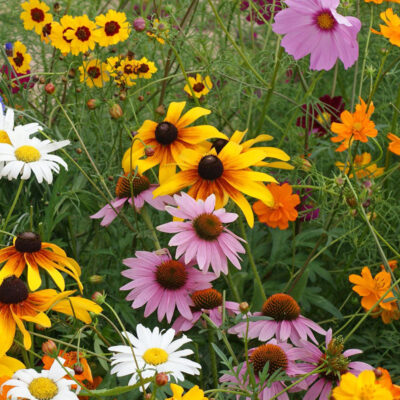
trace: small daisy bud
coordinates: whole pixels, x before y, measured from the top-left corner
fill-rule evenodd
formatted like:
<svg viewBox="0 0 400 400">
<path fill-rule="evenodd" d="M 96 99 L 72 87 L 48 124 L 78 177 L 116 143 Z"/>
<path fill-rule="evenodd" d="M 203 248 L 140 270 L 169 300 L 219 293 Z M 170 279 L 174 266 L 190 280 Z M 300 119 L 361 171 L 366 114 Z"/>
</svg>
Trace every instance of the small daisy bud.
<svg viewBox="0 0 400 400">
<path fill-rule="evenodd" d="M 57 345 L 52 340 L 48 340 L 42 344 L 42 349 L 43 353 L 47 355 L 52 357 L 56 357 L 58 352 L 57 349 Z"/>
<path fill-rule="evenodd" d="M 123 115 L 123 111 L 119 104 L 118 103 L 114 103 L 109 109 L 109 112 L 112 118 L 114 119 L 118 119 L 122 117 Z"/>
<path fill-rule="evenodd" d="M 144 31 L 146 28 L 146 21 L 141 17 L 137 17 L 133 22 L 133 29 L 134 27 L 135 31 L 140 32 Z"/>
<path fill-rule="evenodd" d="M 367 180 L 363 182 L 364 187 L 368 189 L 371 188 L 372 184 L 373 183 L 369 180 Z"/>
<path fill-rule="evenodd" d="M 91 110 L 95 109 L 99 104 L 99 101 L 96 99 L 89 99 L 87 102 L 87 107 Z"/>
<path fill-rule="evenodd" d="M 53 8 L 55 13 L 59 13 L 60 12 L 62 8 L 60 4 L 57 1 L 55 4 L 54 2 Z"/>
<path fill-rule="evenodd" d="M 354 217 L 357 215 L 357 209 L 353 209 L 351 211 L 350 209 L 350 214 L 353 218 Z"/>
<path fill-rule="evenodd" d="M 155 111 L 157 114 L 161 115 L 165 115 L 165 107 L 162 105 L 161 105 L 157 107 Z"/>
<path fill-rule="evenodd" d="M 158 373 L 155 378 L 155 381 L 158 386 L 163 386 L 167 384 L 168 382 L 168 376 L 164 373 Z"/>
<path fill-rule="evenodd" d="M 40 84 L 44 84 L 46 80 L 45 81 L 45 77 L 41 76 L 39 79 Z"/>
<path fill-rule="evenodd" d="M 242 314 L 247 314 L 247 313 L 249 310 L 249 304 L 246 302 L 242 302 L 239 304 L 239 308 Z"/>
<path fill-rule="evenodd" d="M 357 206 L 357 202 L 356 199 L 352 196 L 346 198 L 346 201 L 349 206 L 353 208 Z"/>
<path fill-rule="evenodd" d="M 149 146 L 148 145 L 145 149 L 145 155 L 148 157 L 150 157 L 154 155 L 155 151 L 153 147 Z"/>
<path fill-rule="evenodd" d="M 114 180 L 114 177 L 112 176 L 108 176 L 108 179 L 110 182 Z"/>
<path fill-rule="evenodd" d="M 81 148 L 77 148 L 76 151 L 77 154 L 81 154 L 82 153 L 82 149 Z"/>
<path fill-rule="evenodd" d="M 53 94 L 55 92 L 55 88 L 54 84 L 50 82 L 51 83 L 46 84 L 45 89 L 46 93 L 51 94 Z"/>
<path fill-rule="evenodd" d="M 370 206 L 371 202 L 371 201 L 372 200 L 368 199 L 362 203 L 362 205 L 364 208 L 368 208 Z"/>
<path fill-rule="evenodd" d="M 163 23 L 159 23 L 157 27 L 158 30 L 161 31 L 161 32 L 166 30 L 166 25 Z"/>
<path fill-rule="evenodd" d="M 84 372 L 84 369 L 80 363 L 76 363 L 73 367 L 73 369 L 75 373 L 75 374 L 80 375 Z"/>
<path fill-rule="evenodd" d="M 138 100 L 141 101 L 145 100 L 144 99 L 144 96 L 140 95 L 139 97 L 138 95 Z"/>
<path fill-rule="evenodd" d="M 103 293 L 102 293 L 97 291 L 93 293 L 91 297 L 93 301 L 100 305 L 104 303 L 106 296 L 103 291 Z"/>
<path fill-rule="evenodd" d="M 306 159 L 302 159 L 302 169 L 305 171 L 309 171 L 311 169 L 311 165 L 310 161 Z"/>
<path fill-rule="evenodd" d="M 104 281 L 104 277 L 100 275 L 93 275 L 89 277 L 89 281 L 94 284 L 99 284 L 103 282 Z M 108 180 L 110 178 L 109 176 Z M 111 178 L 113 178 L 112 176 Z"/>
<path fill-rule="evenodd" d="M 121 101 L 125 101 L 127 96 L 126 91 L 121 91 L 119 94 L 119 98 Z"/>
<path fill-rule="evenodd" d="M 72 79 L 73 78 L 76 76 L 76 72 L 75 69 L 71 68 L 68 72 L 68 77 Z"/>
</svg>

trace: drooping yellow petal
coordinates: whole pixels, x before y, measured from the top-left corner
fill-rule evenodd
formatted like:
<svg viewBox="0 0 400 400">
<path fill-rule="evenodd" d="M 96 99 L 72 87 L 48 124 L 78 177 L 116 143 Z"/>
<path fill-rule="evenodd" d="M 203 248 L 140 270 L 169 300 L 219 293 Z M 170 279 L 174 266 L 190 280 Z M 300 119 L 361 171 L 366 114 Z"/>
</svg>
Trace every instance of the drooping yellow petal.
<svg viewBox="0 0 400 400">
<path fill-rule="evenodd" d="M 27 264 L 28 267 L 27 278 L 29 288 L 33 291 L 37 290 L 41 285 L 42 281 L 40 275 L 38 266 L 33 258 L 29 253 L 25 253 L 25 260 Z"/>
<path fill-rule="evenodd" d="M 229 195 L 242 211 L 245 217 L 248 224 L 251 228 L 254 226 L 254 215 L 251 207 L 249 203 L 245 197 L 238 191 L 227 187 L 225 187 L 225 188 Z"/>
<path fill-rule="evenodd" d="M 196 182 L 198 176 L 196 171 L 190 170 L 185 171 L 181 171 L 175 175 L 166 182 L 161 185 L 161 186 L 154 190 L 153 195 L 154 198 L 158 196 L 177 193 L 186 187 L 190 186 Z"/>
<path fill-rule="evenodd" d="M 236 130 L 229 139 L 229 140 L 238 144 L 240 144 L 242 141 L 244 137 L 247 132 L 247 128 L 245 131 L 240 131 Z"/>
<path fill-rule="evenodd" d="M 89 311 L 97 314 L 101 313 L 102 309 L 99 305 L 92 301 L 81 297 L 70 297 L 60 301 L 52 307 L 53 310 L 59 312 L 72 316 L 82 321 L 87 324 L 89 324 L 92 322 L 92 318 L 90 316 Z"/>
<path fill-rule="evenodd" d="M 263 166 L 271 168 L 275 168 L 289 170 L 293 170 L 294 168 L 295 167 L 290 164 L 282 161 L 271 162 L 267 162 L 261 161 L 257 163 L 256 162 L 255 166 Z"/>
<path fill-rule="evenodd" d="M 201 117 L 207 115 L 211 113 L 211 111 L 201 107 L 194 107 L 188 111 L 181 117 L 176 125 L 177 129 L 181 129 L 189 125 Z"/>
<path fill-rule="evenodd" d="M 21 319 L 11 311 L 15 322 L 17 325 L 23 336 L 23 342 L 25 349 L 30 349 L 32 345 L 32 341 L 31 337 L 29 333 L 26 329 Z"/>
<path fill-rule="evenodd" d="M 177 127 L 177 124 L 183 110 L 186 104 L 186 102 L 171 102 L 168 108 L 167 114 L 164 120 L 164 121 L 169 122 Z"/>
<path fill-rule="evenodd" d="M 17 371 L 21 369 L 25 369 L 26 368 L 24 364 L 20 361 L 17 359 L 4 355 L 0 358 L 0 376 L 11 376 Z"/>
<path fill-rule="evenodd" d="M 0 313 L 0 336 L 3 340 L 0 340 L 0 354 L 5 354 L 9 349 L 12 346 L 15 335 L 16 325 L 14 320 L 12 317 L 11 313 Z"/>
<path fill-rule="evenodd" d="M 22 319 L 29 322 L 33 322 L 43 327 L 47 328 L 51 327 L 51 321 L 47 315 L 45 313 L 41 312 L 34 316 L 21 316 L 21 320 Z"/>
<path fill-rule="evenodd" d="M 196 126 L 183 128 L 179 130 L 179 139 L 185 142 L 192 144 L 196 144 L 204 141 L 211 138 L 216 138 L 229 139 L 226 135 L 220 132 L 214 127 L 210 125 L 200 125 Z"/>
</svg>

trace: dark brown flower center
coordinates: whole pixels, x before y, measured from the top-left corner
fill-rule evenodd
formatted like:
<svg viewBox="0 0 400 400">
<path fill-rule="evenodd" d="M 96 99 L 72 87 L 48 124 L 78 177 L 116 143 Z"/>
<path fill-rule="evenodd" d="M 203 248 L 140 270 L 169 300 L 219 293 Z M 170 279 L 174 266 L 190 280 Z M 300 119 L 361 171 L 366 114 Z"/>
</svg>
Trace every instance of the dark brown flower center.
<svg viewBox="0 0 400 400">
<path fill-rule="evenodd" d="M 28 290 L 24 282 L 20 279 L 14 276 L 12 276 L 5 279 L 4 280 L 0 287 L 0 302 L 6 304 L 16 304 L 20 303 L 24 301 L 28 298 Z"/>
<path fill-rule="evenodd" d="M 224 169 L 223 165 L 221 161 L 217 156 L 213 155 L 207 155 L 202 158 L 199 163 L 198 168 L 198 173 L 200 177 L 206 180 L 215 180 L 221 177 L 223 173 Z"/>
<path fill-rule="evenodd" d="M 133 175 L 130 173 L 126 173 L 125 175 L 120 177 L 117 182 L 115 191 L 117 197 L 122 198 L 127 197 L 131 197 L 131 184 L 132 186 L 132 191 L 134 196 L 138 196 L 141 193 L 146 190 L 150 188 L 150 182 L 148 178 L 144 176 L 138 175 Z"/>
<path fill-rule="evenodd" d="M 297 302 L 291 296 L 282 293 L 278 293 L 271 296 L 265 301 L 263 305 L 262 310 L 263 315 L 273 318 L 276 321 L 281 321 L 286 320 L 290 321 L 296 319 L 300 314 L 300 308 Z"/>
<path fill-rule="evenodd" d="M 105 24 L 105 32 L 107 36 L 112 36 L 118 33 L 120 29 L 120 25 L 115 21 L 110 21 Z"/>
<path fill-rule="evenodd" d="M 42 22 L 45 18 L 45 14 L 44 13 L 41 9 L 37 8 L 33 8 L 32 10 L 31 8 L 31 16 L 32 20 L 38 23 Z"/>
<path fill-rule="evenodd" d="M 23 63 L 24 59 L 24 57 L 22 53 L 18 52 L 17 52 L 15 57 L 13 59 L 14 63 L 19 67 L 21 67 Z"/>
<path fill-rule="evenodd" d="M 143 73 L 147 73 L 149 70 L 149 66 L 147 64 L 143 63 L 142 63 L 137 70 L 138 72 Z"/>
<path fill-rule="evenodd" d="M 172 123 L 165 121 L 158 124 L 155 131 L 155 135 L 156 139 L 160 144 L 164 145 L 168 145 L 175 141 L 177 139 L 178 135 L 178 130 Z"/>
<path fill-rule="evenodd" d="M 250 356 L 250 360 L 253 364 L 254 371 L 257 376 L 263 369 L 266 363 L 269 361 L 268 374 L 272 374 L 280 368 L 284 370 L 288 367 L 288 360 L 286 355 L 284 351 L 278 345 L 270 344 L 265 344 L 256 348 Z"/>
<path fill-rule="evenodd" d="M 223 149 L 228 142 L 228 140 L 219 138 L 221 139 L 216 139 L 213 143 L 212 147 L 216 149 L 217 155 Z"/>
<path fill-rule="evenodd" d="M 193 220 L 193 226 L 198 236 L 203 239 L 209 241 L 213 241 L 221 234 L 223 230 L 223 226 L 219 218 L 212 214 L 205 214 L 200 215 Z"/>
<path fill-rule="evenodd" d="M 134 73 L 134 70 L 132 65 L 128 64 L 124 66 L 124 73 L 129 75 L 130 74 Z"/>
<path fill-rule="evenodd" d="M 101 74 L 101 72 L 99 68 L 97 67 L 91 66 L 93 67 L 89 67 L 87 71 L 89 76 L 94 79 L 98 78 Z"/>
<path fill-rule="evenodd" d="M 64 40 L 68 43 L 71 43 L 72 41 L 72 39 L 68 39 L 65 35 L 66 32 L 70 30 L 72 30 L 72 28 L 70 27 L 68 27 L 64 29 L 63 32 L 63 36 L 62 36 Z"/>
<path fill-rule="evenodd" d="M 158 283 L 166 289 L 175 290 L 179 289 L 184 286 L 187 280 L 187 272 L 185 267 L 180 261 L 170 260 L 165 262 L 158 266 L 156 274 L 156 279 Z"/>
<path fill-rule="evenodd" d="M 91 35 L 91 33 L 88 27 L 84 26 L 80 26 L 82 27 L 78 27 L 75 33 L 75 36 L 81 41 L 88 41 Z"/>
<path fill-rule="evenodd" d="M 41 243 L 42 245 L 41 239 L 39 235 L 33 232 L 24 232 L 20 234 L 19 234 L 16 239 L 14 245 L 16 250 L 20 252 L 24 252 L 31 253 L 36 252 L 41 250 Z"/>
<path fill-rule="evenodd" d="M 196 83 L 194 86 L 193 84 L 193 89 L 195 92 L 199 92 L 203 91 L 203 90 L 205 87 L 203 83 L 200 82 Z"/>
<path fill-rule="evenodd" d="M 51 33 L 52 28 L 52 24 L 51 23 L 47 23 L 47 24 L 43 26 L 42 31 L 42 35 L 45 37 L 49 36 Z"/>
<path fill-rule="evenodd" d="M 223 301 L 222 294 L 215 289 L 211 288 L 210 289 L 206 289 L 195 291 L 192 295 L 192 300 L 197 310 L 204 309 L 209 310 L 221 306 Z"/>
</svg>

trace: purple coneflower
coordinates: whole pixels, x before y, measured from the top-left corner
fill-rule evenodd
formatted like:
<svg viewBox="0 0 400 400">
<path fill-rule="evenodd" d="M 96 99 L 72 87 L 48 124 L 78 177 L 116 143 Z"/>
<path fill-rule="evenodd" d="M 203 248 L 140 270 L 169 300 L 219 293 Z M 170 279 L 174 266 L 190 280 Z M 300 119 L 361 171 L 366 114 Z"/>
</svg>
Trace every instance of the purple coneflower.
<svg viewBox="0 0 400 400">
<path fill-rule="evenodd" d="M 208 273 L 203 273 L 192 267 L 193 263 L 185 265 L 183 259 L 173 260 L 170 255 L 157 252 L 137 251 L 135 254 L 136 258 L 127 258 L 122 262 L 130 268 L 122 272 L 122 275 L 133 281 L 121 287 L 121 290 L 132 290 L 125 299 L 129 301 L 133 300 L 132 308 L 136 309 L 146 305 L 144 316 L 147 317 L 157 309 L 158 319 L 160 322 L 165 316 L 170 323 L 176 307 L 182 316 L 189 319 L 193 318 L 191 308 L 195 305 L 189 295 L 197 290 L 204 289 L 211 287 L 210 281 L 215 279 L 214 274 Z"/>
<path fill-rule="evenodd" d="M 279 293 L 271 296 L 265 301 L 262 308 L 262 312 L 257 312 L 251 315 L 253 317 L 260 316 L 273 318 L 269 320 L 264 319 L 256 321 L 249 321 L 247 336 L 250 339 L 257 338 L 261 341 L 266 341 L 275 336 L 279 342 L 284 342 L 290 339 L 294 344 L 299 345 L 301 339 L 306 341 L 309 337 L 314 343 L 318 343 L 312 331 L 322 334 L 326 333 L 324 329 L 314 322 L 300 314 L 300 308 L 297 302 L 290 295 Z M 239 338 L 245 336 L 247 325 L 247 321 L 241 322 L 230 329 L 228 333 L 238 334 Z"/>
<path fill-rule="evenodd" d="M 234 213 L 227 213 L 224 208 L 215 210 L 215 194 L 210 195 L 205 201 L 201 200 L 195 200 L 187 194 L 182 192 L 181 196 L 177 195 L 174 196 L 175 201 L 179 208 L 175 208 L 167 206 L 165 210 L 175 217 L 189 221 L 183 222 L 177 221 L 164 224 L 157 227 L 159 231 L 170 233 L 176 233 L 169 242 L 169 246 L 177 246 L 176 257 L 179 257 L 184 254 L 185 262 L 196 260 L 200 269 L 204 271 L 208 271 L 210 264 L 216 276 L 219 276 L 221 271 L 226 275 L 228 271 L 227 258 L 236 268 L 241 269 L 238 253 L 244 253 L 245 251 L 239 241 L 245 241 L 227 229 L 223 224 L 232 222 L 237 219 L 238 215 Z"/>
</svg>

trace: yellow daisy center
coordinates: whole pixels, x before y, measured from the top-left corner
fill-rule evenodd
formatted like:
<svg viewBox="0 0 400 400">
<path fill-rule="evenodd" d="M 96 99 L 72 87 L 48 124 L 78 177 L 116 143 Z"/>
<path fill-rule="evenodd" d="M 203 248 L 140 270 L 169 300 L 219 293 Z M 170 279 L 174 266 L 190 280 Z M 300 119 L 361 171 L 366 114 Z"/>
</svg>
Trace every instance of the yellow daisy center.
<svg viewBox="0 0 400 400">
<path fill-rule="evenodd" d="M 362 400 L 374 400 L 376 395 L 375 393 L 376 385 L 363 385 L 361 389 L 360 388 L 359 399 Z"/>
<path fill-rule="evenodd" d="M 0 130 L 0 143 L 4 143 L 11 144 L 11 142 L 8 135 L 6 131 L 2 130 Z"/>
<path fill-rule="evenodd" d="M 33 380 L 30 384 L 28 388 L 30 392 L 33 396 L 39 400 L 49 400 L 53 398 L 57 395 L 58 391 L 58 387 L 51 379 L 42 377 L 41 378 L 37 378 Z"/>
<path fill-rule="evenodd" d="M 27 145 L 24 145 L 16 149 L 14 153 L 17 160 L 22 161 L 27 163 L 34 162 L 40 160 L 41 155 L 40 153 L 35 147 Z"/>
<path fill-rule="evenodd" d="M 316 119 L 321 124 L 330 124 L 331 119 L 331 115 L 330 114 L 326 112 L 322 112 L 320 116 L 319 114 Z"/>
<path fill-rule="evenodd" d="M 357 122 L 353 124 L 353 126 L 354 130 L 359 131 L 361 130 L 362 126 L 363 125 L 359 122 Z"/>
<path fill-rule="evenodd" d="M 168 353 L 164 350 L 160 348 L 151 348 L 147 350 L 146 350 L 143 356 L 144 361 L 148 364 L 155 366 L 165 363 L 168 359 Z"/>
<path fill-rule="evenodd" d="M 330 11 L 323 11 L 316 18 L 319 28 L 323 30 L 331 30 L 334 26 L 336 21 L 335 20 L 332 15 Z"/>
</svg>

